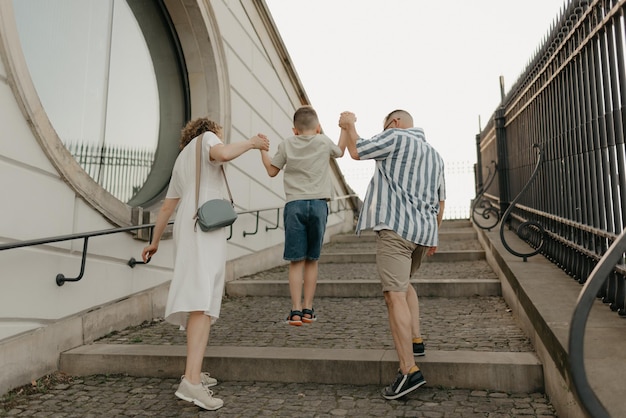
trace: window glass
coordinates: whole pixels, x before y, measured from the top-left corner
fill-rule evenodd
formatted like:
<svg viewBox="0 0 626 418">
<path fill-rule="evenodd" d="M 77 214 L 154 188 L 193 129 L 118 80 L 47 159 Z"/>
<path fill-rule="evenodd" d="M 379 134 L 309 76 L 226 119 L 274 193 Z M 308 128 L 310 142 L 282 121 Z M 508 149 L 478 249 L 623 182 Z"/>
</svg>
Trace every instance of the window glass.
<svg viewBox="0 0 626 418">
<path fill-rule="evenodd" d="M 46 113 L 63 144 L 92 179 L 121 201 L 128 202 L 141 190 L 149 176 L 159 142 L 160 107 L 157 79 L 149 48 L 134 14 L 125 0 L 14 0 L 14 7 L 17 26 L 23 51 L 33 82 Z M 157 7 L 158 1 L 150 2 Z"/>
</svg>

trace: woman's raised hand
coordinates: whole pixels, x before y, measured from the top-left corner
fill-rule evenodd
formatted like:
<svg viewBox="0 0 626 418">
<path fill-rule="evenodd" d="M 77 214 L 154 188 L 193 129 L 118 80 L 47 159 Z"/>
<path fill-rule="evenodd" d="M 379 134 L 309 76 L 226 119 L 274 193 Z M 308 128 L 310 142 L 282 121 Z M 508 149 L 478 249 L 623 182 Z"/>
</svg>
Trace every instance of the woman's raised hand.
<svg viewBox="0 0 626 418">
<path fill-rule="evenodd" d="M 263 134 L 259 133 L 251 138 L 250 139 L 253 149 L 257 149 L 267 151 L 269 150 L 269 139 Z"/>
</svg>

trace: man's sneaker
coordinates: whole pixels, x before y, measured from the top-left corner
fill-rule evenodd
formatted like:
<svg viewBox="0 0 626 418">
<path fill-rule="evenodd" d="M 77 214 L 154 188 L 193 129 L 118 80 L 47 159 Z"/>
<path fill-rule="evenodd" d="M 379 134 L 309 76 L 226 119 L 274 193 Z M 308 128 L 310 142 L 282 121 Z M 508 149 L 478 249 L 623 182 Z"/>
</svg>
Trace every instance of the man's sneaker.
<svg viewBox="0 0 626 418">
<path fill-rule="evenodd" d="M 416 356 L 424 356 L 425 354 L 425 347 L 423 342 L 419 343 L 413 343 L 413 355 Z"/>
<path fill-rule="evenodd" d="M 217 410 L 223 406 L 223 400 L 213 397 L 213 392 L 209 389 L 204 384 L 200 383 L 196 385 L 191 384 L 188 380 L 183 377 L 175 394 L 177 397 L 186 401 L 194 403 L 195 405 L 207 410 Z"/>
<path fill-rule="evenodd" d="M 201 374 L 201 383 L 207 387 L 212 387 L 217 385 L 218 383 L 217 379 L 211 377 L 209 373 L 203 372 Z"/>
<path fill-rule="evenodd" d="M 384 398 L 391 400 L 399 398 L 418 388 L 426 383 L 426 382 L 420 370 L 404 375 L 399 371 L 398 374 L 394 382 L 389 386 L 383 389 L 382 394 Z"/>
</svg>

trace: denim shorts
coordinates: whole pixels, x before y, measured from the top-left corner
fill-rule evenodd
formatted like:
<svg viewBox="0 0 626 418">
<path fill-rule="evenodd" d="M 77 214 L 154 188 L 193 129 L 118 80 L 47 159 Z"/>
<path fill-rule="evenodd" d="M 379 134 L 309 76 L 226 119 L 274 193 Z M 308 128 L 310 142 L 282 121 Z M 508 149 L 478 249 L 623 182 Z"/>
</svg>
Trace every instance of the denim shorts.
<svg viewBox="0 0 626 418">
<path fill-rule="evenodd" d="M 288 261 L 315 260 L 319 259 L 323 242 L 328 215 L 328 206 L 326 200 L 318 199 L 313 200 L 297 200 L 289 202 L 285 205 L 284 212 L 285 244 L 283 258 Z"/>
</svg>

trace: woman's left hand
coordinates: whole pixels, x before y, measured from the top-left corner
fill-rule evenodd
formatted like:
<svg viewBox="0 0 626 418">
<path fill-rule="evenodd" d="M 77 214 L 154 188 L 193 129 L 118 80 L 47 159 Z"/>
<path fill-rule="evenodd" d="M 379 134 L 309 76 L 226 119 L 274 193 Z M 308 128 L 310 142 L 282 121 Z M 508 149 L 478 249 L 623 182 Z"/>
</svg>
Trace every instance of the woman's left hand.
<svg viewBox="0 0 626 418">
<path fill-rule="evenodd" d="M 269 150 L 269 139 L 263 134 L 260 133 L 255 136 L 251 138 L 250 139 L 253 149 L 257 149 L 267 151 Z"/>
<path fill-rule="evenodd" d="M 143 249 L 142 254 L 142 258 L 145 264 L 146 263 L 147 263 L 150 258 L 158 251 L 158 246 L 154 244 L 150 244 Z"/>
</svg>

